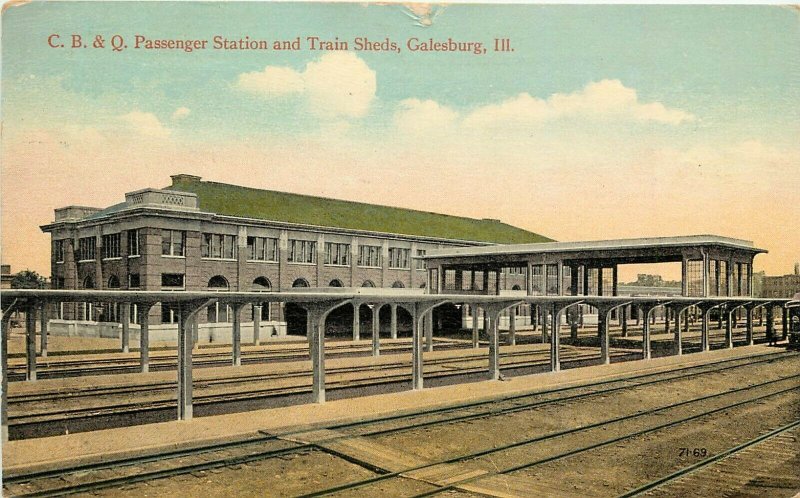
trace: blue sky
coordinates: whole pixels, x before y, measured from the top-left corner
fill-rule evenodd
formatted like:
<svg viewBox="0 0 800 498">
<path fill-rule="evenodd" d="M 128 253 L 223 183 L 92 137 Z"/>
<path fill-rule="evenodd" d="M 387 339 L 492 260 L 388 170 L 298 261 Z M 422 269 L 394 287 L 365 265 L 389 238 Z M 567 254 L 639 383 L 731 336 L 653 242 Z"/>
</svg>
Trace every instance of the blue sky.
<svg viewBox="0 0 800 498">
<path fill-rule="evenodd" d="M 52 209 L 67 204 L 119 203 L 125 191 L 168 184 L 168 175 L 184 171 L 220 181 L 503 220 L 560 240 L 714 232 L 749 239 L 772 250 L 763 267 L 774 273 L 788 272 L 800 246 L 800 234 L 774 230 L 794 220 L 782 199 L 797 199 L 800 123 L 800 10 L 775 6 L 592 6 L 458 5 L 410 9 L 402 5 L 148 2 L 35 2 L 6 10 L 2 28 L 3 197 L 4 259 L 47 272 L 47 240 L 35 227 L 52 219 Z M 316 36 L 352 41 L 357 35 L 379 41 L 388 37 L 400 44 L 402 53 L 279 51 L 163 51 L 49 48 L 46 37 L 56 32 L 66 41 L 73 32 L 88 40 L 120 34 L 131 46 L 136 33 L 155 38 L 249 37 L 273 41 Z M 510 38 L 515 52 L 498 54 L 410 53 L 404 46 L 409 37 L 491 42 L 496 37 Z M 31 205 L 29 198 L 41 194 L 42 201 Z"/>
</svg>

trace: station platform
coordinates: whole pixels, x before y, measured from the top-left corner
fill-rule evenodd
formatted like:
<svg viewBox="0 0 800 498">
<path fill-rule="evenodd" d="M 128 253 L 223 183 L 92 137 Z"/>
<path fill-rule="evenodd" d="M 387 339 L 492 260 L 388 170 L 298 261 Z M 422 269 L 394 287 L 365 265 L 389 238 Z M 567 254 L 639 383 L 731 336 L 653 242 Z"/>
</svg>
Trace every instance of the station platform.
<svg viewBox="0 0 800 498">
<path fill-rule="evenodd" d="M 494 398 L 622 377 L 637 373 L 652 373 L 728 359 L 758 356 L 776 352 L 775 348 L 757 345 L 678 356 L 671 356 L 644 361 L 632 361 L 565 370 L 559 372 L 522 376 L 500 381 L 486 381 L 332 401 L 322 404 L 307 404 L 199 418 L 188 421 L 176 421 L 8 442 L 3 445 L 2 456 L 4 473 L 18 473 L 60 468 L 64 466 L 97 462 L 136 455 L 156 454 L 168 450 L 197 447 L 213 443 L 258 437 L 260 431 L 277 434 L 352 421 Z M 97 382 L 99 378 L 53 379 L 59 382 Z M 218 369 L 205 369 L 196 371 L 196 378 L 205 374 L 204 370 L 214 371 Z M 475 350 L 476 354 L 486 356 L 486 349 Z M 442 356 L 455 351 L 439 351 Z M 352 364 L 354 359 L 340 360 Z M 174 372 L 165 375 L 174 379 Z M 459 355 L 466 350 L 456 350 Z"/>
</svg>

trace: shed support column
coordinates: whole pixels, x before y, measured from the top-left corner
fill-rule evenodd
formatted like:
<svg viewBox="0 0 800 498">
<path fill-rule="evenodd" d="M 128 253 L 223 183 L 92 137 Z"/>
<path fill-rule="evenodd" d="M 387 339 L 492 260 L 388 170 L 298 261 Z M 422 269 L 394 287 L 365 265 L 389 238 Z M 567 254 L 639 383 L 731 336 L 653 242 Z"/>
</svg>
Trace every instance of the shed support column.
<svg viewBox="0 0 800 498">
<path fill-rule="evenodd" d="M 621 325 L 622 337 L 627 337 L 628 333 L 627 325 L 628 311 L 628 306 L 623 306 L 620 311 L 620 319 Z"/>
<path fill-rule="evenodd" d="M 486 310 L 487 310 L 486 314 L 489 319 L 488 321 L 489 327 L 488 333 L 489 337 L 489 380 L 499 380 L 500 376 L 499 353 L 499 328 L 498 324 L 500 315 L 500 312 L 491 309 L 487 307 Z"/>
<path fill-rule="evenodd" d="M 570 337 L 574 344 L 578 339 L 578 328 L 580 319 L 579 316 L 580 311 L 579 307 L 572 307 L 568 313 L 570 318 Z"/>
<path fill-rule="evenodd" d="M 354 303 L 353 306 L 354 313 L 353 320 L 353 336 L 352 341 L 360 341 L 360 304 Z"/>
<path fill-rule="evenodd" d="M 747 345 L 751 346 L 754 344 L 753 337 L 753 316 L 754 308 L 747 305 L 746 310 L 746 339 Z"/>
<path fill-rule="evenodd" d="M 232 331 L 232 362 L 233 366 L 241 366 L 241 310 L 244 305 L 238 304 L 234 304 L 232 307 L 233 318 Z"/>
<path fill-rule="evenodd" d="M 191 320 L 191 332 L 192 332 L 191 336 L 192 348 L 199 348 L 199 322 L 196 316 Z"/>
<path fill-rule="evenodd" d="M 36 308 L 33 304 L 26 308 L 26 380 L 31 381 L 37 380 L 36 365 L 36 343 L 35 339 L 36 331 Z"/>
<path fill-rule="evenodd" d="M 558 305 L 553 305 L 552 316 L 552 332 L 550 344 L 550 370 L 557 373 L 560 369 L 560 335 L 559 331 L 560 327 L 559 325 L 561 314 L 558 309 Z"/>
<path fill-rule="evenodd" d="M 609 312 L 603 309 L 598 309 L 598 328 L 600 344 L 600 353 L 602 364 L 610 364 L 610 358 L 608 326 L 608 318 Z"/>
<path fill-rule="evenodd" d="M 509 315 L 509 344 L 513 346 L 516 345 L 516 319 L 517 315 L 516 310 L 516 306 L 510 310 Z"/>
<path fill-rule="evenodd" d="M 40 329 L 41 333 L 40 340 L 40 355 L 43 357 L 47 357 L 48 353 L 48 314 L 47 303 L 42 303 L 40 310 Z"/>
<path fill-rule="evenodd" d="M 732 320 L 733 310 L 729 309 L 725 309 L 725 333 L 726 347 L 730 349 L 733 348 Z"/>
<path fill-rule="evenodd" d="M 260 338 L 261 320 L 262 306 L 253 305 L 253 342 L 255 346 L 260 345 Z"/>
<path fill-rule="evenodd" d="M 397 304 L 390 304 L 391 313 L 390 334 L 391 339 L 397 339 Z"/>
<path fill-rule="evenodd" d="M 643 307 L 643 313 L 645 318 L 643 321 L 643 330 L 642 328 L 643 341 L 642 345 L 643 351 L 643 359 L 647 360 L 651 359 L 651 326 L 649 318 L 649 314 L 653 312 L 653 308 Z"/>
<path fill-rule="evenodd" d="M 539 307 L 541 314 L 541 320 L 542 338 L 542 343 L 546 343 L 549 339 L 548 334 L 548 314 L 546 306 L 541 306 Z"/>
<path fill-rule="evenodd" d="M 472 345 L 473 349 L 479 348 L 479 329 L 480 309 L 477 305 L 473 305 L 472 310 L 473 319 L 472 328 Z"/>
<path fill-rule="evenodd" d="M 121 303 L 121 322 L 122 327 L 121 334 L 121 348 L 123 353 L 128 353 L 130 349 L 130 303 Z"/>
<path fill-rule="evenodd" d="M 674 354 L 678 356 L 682 355 L 682 333 L 680 319 L 681 314 L 681 310 L 676 308 L 675 313 L 674 345 Z M 685 313 L 687 322 L 688 322 L 688 308 L 685 308 L 682 313 Z"/>
<path fill-rule="evenodd" d="M 423 389 L 423 368 L 422 345 L 422 340 L 420 326 L 421 317 L 416 312 L 417 304 L 411 308 L 412 322 L 412 389 L 419 390 Z"/>
<path fill-rule="evenodd" d="M 669 308 L 665 308 L 664 311 L 664 333 L 668 333 L 670 329 L 670 315 Z"/>
<path fill-rule="evenodd" d="M 16 308 L 16 300 L 5 310 L 0 321 L 1 326 L 0 331 L 0 370 L 3 374 L 0 389 L 0 437 L 3 443 L 8 442 L 8 406 L 7 402 L 8 382 L 8 346 L 9 324 L 12 315 Z"/>
<path fill-rule="evenodd" d="M 312 368 L 312 402 L 317 403 L 324 403 L 326 400 L 325 385 L 325 367 L 324 338 L 325 320 L 320 318 L 320 314 L 316 311 L 308 310 L 307 315 L 307 333 L 310 337 Z"/>
<path fill-rule="evenodd" d="M 139 303 L 137 307 L 138 309 L 138 319 L 140 327 L 140 368 L 142 373 L 147 373 L 149 370 L 149 312 L 152 305 Z"/>
<path fill-rule="evenodd" d="M 490 321 L 490 313 L 489 309 L 484 307 L 483 310 L 483 331 L 484 335 L 488 336 L 490 333 L 490 329 L 491 325 Z"/>
<path fill-rule="evenodd" d="M 709 340 L 709 309 L 701 309 L 701 351 L 705 352 L 709 351 L 710 347 Z"/>
<path fill-rule="evenodd" d="M 372 309 L 372 356 L 377 357 L 380 355 L 380 343 L 379 330 L 380 326 L 379 317 L 381 305 L 379 304 L 375 304 Z"/>
<path fill-rule="evenodd" d="M 191 420 L 193 416 L 192 371 L 192 346 L 194 341 L 192 339 L 193 325 L 188 306 L 181 306 L 181 318 L 178 339 L 178 420 Z"/>
<path fill-rule="evenodd" d="M 433 310 L 431 310 L 426 313 L 425 318 L 425 351 L 429 352 L 433 351 Z"/>
<path fill-rule="evenodd" d="M 768 338 L 775 337 L 774 322 L 774 307 L 771 303 L 766 306 L 766 335 Z"/>
</svg>

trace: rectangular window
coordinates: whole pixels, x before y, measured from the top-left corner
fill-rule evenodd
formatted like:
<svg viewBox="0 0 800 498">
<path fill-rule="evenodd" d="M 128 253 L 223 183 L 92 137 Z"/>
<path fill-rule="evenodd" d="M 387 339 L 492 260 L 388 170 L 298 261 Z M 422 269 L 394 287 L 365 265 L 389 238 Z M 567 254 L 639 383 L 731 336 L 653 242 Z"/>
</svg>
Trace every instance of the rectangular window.
<svg viewBox="0 0 800 498">
<path fill-rule="evenodd" d="M 253 261 L 263 261 L 278 262 L 278 239 L 263 237 L 255 237 L 249 236 L 247 238 L 248 254 L 248 260 Z"/>
<path fill-rule="evenodd" d="M 734 263 L 732 266 L 732 271 L 731 292 L 732 296 L 742 296 L 741 289 L 741 263 Z"/>
<path fill-rule="evenodd" d="M 719 264 L 719 294 L 722 296 L 728 296 L 728 262 L 720 259 Z"/>
<path fill-rule="evenodd" d="M 316 241 L 298 240 L 289 240 L 289 250 L 288 261 L 296 263 L 316 263 Z"/>
<path fill-rule="evenodd" d="M 162 274 L 161 279 L 161 285 L 162 289 L 184 289 L 184 274 Z"/>
<path fill-rule="evenodd" d="M 79 261 L 95 260 L 96 254 L 96 237 L 86 237 L 84 238 L 80 238 L 78 242 L 79 250 Z"/>
<path fill-rule="evenodd" d="M 389 248 L 389 268 L 398 269 L 410 269 L 410 249 L 400 248 Z"/>
<path fill-rule="evenodd" d="M 140 250 L 139 229 L 133 230 L 127 230 L 127 240 L 128 256 L 140 256 Z"/>
<path fill-rule="evenodd" d="M 698 297 L 703 295 L 704 291 L 703 286 L 703 260 L 689 260 L 686 262 L 687 292 L 688 296 Z"/>
<path fill-rule="evenodd" d="M 443 273 L 443 286 L 444 290 L 456 290 L 456 270 L 452 269 L 445 269 Z"/>
<path fill-rule="evenodd" d="M 65 287 L 65 279 L 62 277 L 53 277 L 51 281 L 51 288 L 54 289 L 64 289 Z"/>
<path fill-rule="evenodd" d="M 326 247 L 325 264 L 330 265 L 350 266 L 350 252 L 351 248 L 350 244 L 342 243 L 333 243 L 327 242 Z"/>
<path fill-rule="evenodd" d="M 741 296 L 750 296 L 751 294 L 750 281 L 749 277 L 750 273 L 750 263 L 741 263 Z"/>
<path fill-rule="evenodd" d="M 358 266 L 369 267 L 381 267 L 381 246 L 375 246 L 359 245 L 359 251 Z"/>
<path fill-rule="evenodd" d="M 114 234 L 102 235 L 102 256 L 104 259 L 109 258 L 116 258 L 120 257 L 121 252 L 120 251 L 121 233 Z"/>
<path fill-rule="evenodd" d="M 543 271 L 543 265 L 532 265 L 532 295 L 544 295 L 545 285 Z"/>
<path fill-rule="evenodd" d="M 426 269 L 426 265 L 425 261 L 421 259 L 417 259 L 416 264 L 416 269 L 419 270 L 424 270 Z M 426 254 L 426 250 L 417 249 L 416 254 L 418 257 L 427 255 Z"/>
<path fill-rule="evenodd" d="M 607 268 L 603 268 L 603 283 L 602 281 L 603 289 L 603 296 L 612 296 L 614 292 L 613 277 L 613 268 L 609 267 Z"/>
<path fill-rule="evenodd" d="M 558 295 L 558 266 L 553 264 L 546 265 L 547 277 L 547 295 Z"/>
<path fill-rule="evenodd" d="M 140 274 L 136 273 L 131 273 L 128 277 L 128 287 L 131 288 L 139 288 L 140 286 Z"/>
<path fill-rule="evenodd" d="M 64 240 L 55 240 L 53 244 L 53 254 L 55 262 L 64 262 Z"/>
<path fill-rule="evenodd" d="M 713 259 L 709 261 L 709 296 L 719 296 L 719 269 L 717 260 Z"/>
<path fill-rule="evenodd" d="M 203 233 L 201 252 L 201 257 L 205 258 L 224 259 L 235 259 L 236 255 L 237 237 L 233 235 Z"/>
<path fill-rule="evenodd" d="M 185 231 L 171 230 L 162 230 L 162 255 L 169 256 L 185 256 L 185 241 L 186 233 Z"/>
</svg>

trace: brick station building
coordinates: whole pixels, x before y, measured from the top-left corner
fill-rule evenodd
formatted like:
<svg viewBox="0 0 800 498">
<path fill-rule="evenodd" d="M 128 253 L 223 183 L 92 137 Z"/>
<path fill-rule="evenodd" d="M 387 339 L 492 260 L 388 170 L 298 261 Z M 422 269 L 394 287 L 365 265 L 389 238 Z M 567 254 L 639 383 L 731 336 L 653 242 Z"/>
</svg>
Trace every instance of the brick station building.
<svg viewBox="0 0 800 498">
<path fill-rule="evenodd" d="M 358 287 L 367 286 L 418 289 L 426 287 L 427 276 L 424 262 L 414 259 L 430 250 L 455 247 L 546 242 L 546 237 L 490 219 L 478 219 L 244 187 L 206 181 L 197 176 L 182 174 L 172 176 L 172 184 L 163 189 L 147 188 L 126 194 L 124 202 L 105 208 L 71 206 L 55 209 L 55 221 L 40 228 L 51 235 L 52 288 L 75 289 L 100 289 L 250 291 L 282 291 L 297 287 Z M 118 306 L 99 303 L 67 303 L 56 309 L 57 319 L 84 322 L 117 322 L 124 319 Z M 261 322 L 283 334 L 288 315 L 302 313 L 280 303 L 243 309 L 243 323 L 259 312 Z M 199 317 L 200 324 L 225 324 L 229 341 L 231 312 L 225 304 L 215 304 Z M 525 289 L 524 271 L 512 268 L 505 271 L 500 282 L 501 289 Z M 150 312 L 150 324 L 174 324 L 177 320 L 175 312 L 166 306 L 154 306 Z M 130 311 L 130 321 L 136 322 L 136 309 Z M 305 333 L 299 324 L 292 332 Z M 369 317 L 369 309 L 360 312 Z"/>
</svg>

